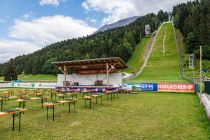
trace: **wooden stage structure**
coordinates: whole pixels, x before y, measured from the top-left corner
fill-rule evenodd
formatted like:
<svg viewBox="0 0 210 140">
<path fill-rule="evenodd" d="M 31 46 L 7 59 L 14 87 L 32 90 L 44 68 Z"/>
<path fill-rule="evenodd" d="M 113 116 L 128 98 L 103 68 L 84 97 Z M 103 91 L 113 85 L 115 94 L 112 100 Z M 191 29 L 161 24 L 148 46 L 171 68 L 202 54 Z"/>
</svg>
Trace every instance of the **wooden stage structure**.
<svg viewBox="0 0 210 140">
<path fill-rule="evenodd" d="M 79 60 L 67 61 L 53 62 L 53 64 L 57 65 L 60 71 L 61 70 L 63 72 L 64 76 L 63 87 L 76 88 L 112 88 L 111 84 L 110 86 L 109 83 L 109 74 L 112 73 L 117 73 L 127 68 L 129 68 L 128 67 L 122 59 L 118 57 L 112 57 L 108 58 L 104 58 L 92 59 Z M 106 74 L 106 85 L 100 86 L 89 85 L 75 86 L 71 86 L 67 85 L 67 75 L 70 70 L 73 73 L 81 75 L 100 74 Z"/>
</svg>

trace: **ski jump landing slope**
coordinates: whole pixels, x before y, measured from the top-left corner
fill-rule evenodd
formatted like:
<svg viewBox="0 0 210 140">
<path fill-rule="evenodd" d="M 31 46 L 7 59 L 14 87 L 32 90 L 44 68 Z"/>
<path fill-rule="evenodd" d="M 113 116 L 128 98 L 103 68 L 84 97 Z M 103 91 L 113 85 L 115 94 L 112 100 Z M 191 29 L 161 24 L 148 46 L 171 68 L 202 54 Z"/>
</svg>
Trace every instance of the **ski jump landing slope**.
<svg viewBox="0 0 210 140">
<path fill-rule="evenodd" d="M 148 54 L 147 58 L 142 67 L 138 73 L 136 77 L 130 80 L 132 82 L 148 82 L 169 83 L 185 83 L 186 81 L 182 79 L 180 68 L 179 55 L 175 40 L 174 34 L 173 27 L 171 22 L 167 22 L 162 24 L 157 33 L 154 41 L 152 44 L 150 52 Z"/>
</svg>

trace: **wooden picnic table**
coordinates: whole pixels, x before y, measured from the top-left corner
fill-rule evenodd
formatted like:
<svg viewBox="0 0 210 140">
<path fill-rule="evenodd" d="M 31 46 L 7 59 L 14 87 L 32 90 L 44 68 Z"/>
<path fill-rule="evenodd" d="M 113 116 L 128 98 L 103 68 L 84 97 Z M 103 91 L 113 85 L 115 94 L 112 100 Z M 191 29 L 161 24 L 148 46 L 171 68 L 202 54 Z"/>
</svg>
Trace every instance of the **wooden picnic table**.
<svg viewBox="0 0 210 140">
<path fill-rule="evenodd" d="M 47 102 L 42 105 L 46 106 L 47 112 L 47 121 L 48 119 L 48 110 L 51 109 L 53 110 L 53 120 L 54 122 L 55 114 L 55 107 L 56 105 L 60 105 L 63 104 L 68 103 L 68 113 L 70 113 L 70 104 L 73 103 L 74 105 L 74 114 L 75 112 L 75 104 L 78 100 L 79 99 L 70 98 L 69 99 L 61 100 L 62 101 L 48 102 Z"/>
<path fill-rule="evenodd" d="M 26 111 L 28 110 L 26 109 L 20 108 L 16 108 L 11 110 L 6 110 L 2 112 L 0 112 L 0 117 L 10 115 L 12 115 L 13 120 L 12 123 L 13 121 L 12 130 L 14 130 L 15 124 L 15 117 L 19 117 L 19 132 L 21 128 L 21 114 L 25 112 Z"/>
<path fill-rule="evenodd" d="M 91 95 L 97 91 L 93 90 L 83 90 L 82 93 L 84 97 L 86 93 L 87 97 L 90 92 Z"/>
<path fill-rule="evenodd" d="M 91 110 L 92 105 L 91 107 L 92 102 L 92 98 L 94 97 L 91 96 L 84 96 L 83 98 L 85 101 L 85 109 L 87 107 L 86 103 L 88 99 L 89 103 L 89 107 Z"/>
<path fill-rule="evenodd" d="M 49 96 L 42 96 L 40 97 L 34 97 L 29 99 L 34 100 L 41 100 L 41 102 L 42 106 L 41 106 L 43 110 L 44 99 L 47 103 L 47 98 L 48 100 Z"/>
<path fill-rule="evenodd" d="M 53 94 L 55 95 L 56 93 L 56 91 L 52 90 L 48 90 L 47 93 L 48 94 L 49 94 L 51 98 L 51 100 L 52 102 Z M 56 100 L 56 95 L 55 98 Z"/>
<path fill-rule="evenodd" d="M 22 108 L 20 107 L 25 108 L 26 101 L 27 102 L 32 100 L 29 98 L 27 99 L 18 99 L 15 101 L 19 103 L 19 108 Z"/>
<path fill-rule="evenodd" d="M 111 97 L 111 102 L 113 98 L 113 94 L 115 99 L 115 95 L 116 93 L 118 97 L 118 91 L 116 90 L 108 90 L 104 92 L 107 94 L 107 101 L 109 99 L 108 95 L 112 96 Z"/>
<path fill-rule="evenodd" d="M 46 102 L 49 97 L 47 96 L 42 96 L 40 97 L 36 97 L 24 99 L 18 99 L 15 101 L 19 103 L 19 107 L 25 108 L 26 102 L 31 101 L 37 100 L 41 100 L 42 107 L 41 105 L 42 109 L 43 108 L 44 100 L 46 100 Z"/>
<path fill-rule="evenodd" d="M 102 103 L 102 98 L 103 94 L 102 93 L 98 93 L 96 94 L 90 95 L 95 98 L 96 98 L 96 105 L 97 103 L 97 98 L 100 97 L 101 99 L 101 105 Z"/>
<path fill-rule="evenodd" d="M 76 97 L 77 99 L 77 96 L 78 92 L 67 92 L 66 96 L 67 95 L 72 97 L 70 98 L 72 98 Z"/>
</svg>

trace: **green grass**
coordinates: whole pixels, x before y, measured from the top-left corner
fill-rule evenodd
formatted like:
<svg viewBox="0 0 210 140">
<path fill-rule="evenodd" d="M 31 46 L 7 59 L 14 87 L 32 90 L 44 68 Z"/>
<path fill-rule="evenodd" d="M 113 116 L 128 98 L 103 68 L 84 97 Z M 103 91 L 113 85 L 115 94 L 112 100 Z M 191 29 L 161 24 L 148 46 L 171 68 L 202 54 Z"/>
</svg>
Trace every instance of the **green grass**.
<svg viewBox="0 0 210 140">
<path fill-rule="evenodd" d="M 182 78 L 180 70 L 179 59 L 178 51 L 176 46 L 173 32 L 172 25 L 171 23 L 167 23 L 162 26 L 162 27 L 159 33 L 154 47 L 146 65 L 146 66 L 143 71 L 139 76 L 134 79 L 133 79 L 128 82 L 149 82 L 168 83 L 187 83 Z M 165 32 L 166 31 L 165 49 L 165 53 L 163 53 L 163 49 L 162 48 L 163 44 L 163 40 Z"/>
<path fill-rule="evenodd" d="M 147 49 L 150 43 L 152 38 L 143 38 L 140 43 L 136 46 L 134 53 L 133 53 L 131 58 L 128 62 L 127 65 L 131 68 L 126 69 L 125 72 L 130 73 L 134 72 L 135 74 L 138 71 L 143 63 L 143 59 L 144 55 L 146 52 L 145 52 Z"/>
<path fill-rule="evenodd" d="M 4 77 L 0 76 L 0 82 L 3 81 Z"/>
<path fill-rule="evenodd" d="M 29 75 L 21 74 L 22 75 L 18 75 L 18 80 L 29 81 L 41 81 L 39 80 L 44 81 L 46 80 L 47 81 L 56 81 L 57 76 L 55 75 L 50 75 L 42 74 L 38 74 L 34 75 L 30 74 Z M 3 81 L 3 77 L 0 77 L 0 81 Z"/>
<path fill-rule="evenodd" d="M 92 109 L 85 108 L 83 99 L 78 101 L 76 108 L 76 114 L 72 113 L 68 114 L 67 111 L 68 106 L 58 105 L 55 109 L 55 121 L 53 122 L 50 113 L 50 119 L 46 120 L 46 109 L 41 109 L 41 105 L 35 101 L 28 102 L 25 107 L 29 110 L 23 115 L 22 122 L 22 131 L 18 133 L 17 126 L 15 131 L 11 131 L 12 121 L 11 116 L 0 117 L 0 139 L 30 140 L 53 139 L 75 139 L 108 140 L 112 139 L 119 140 L 125 139 L 168 140 L 184 140 L 188 139 L 193 140 L 206 140 L 210 139 L 210 125 L 200 104 L 198 99 L 195 94 L 158 93 L 157 94 L 151 93 L 141 93 L 136 95 L 122 94 L 120 96 L 112 101 L 107 101 L 105 95 L 103 105 L 93 103 Z M 18 106 L 14 100 L 10 100 L 5 107 L 7 110 Z"/>
</svg>

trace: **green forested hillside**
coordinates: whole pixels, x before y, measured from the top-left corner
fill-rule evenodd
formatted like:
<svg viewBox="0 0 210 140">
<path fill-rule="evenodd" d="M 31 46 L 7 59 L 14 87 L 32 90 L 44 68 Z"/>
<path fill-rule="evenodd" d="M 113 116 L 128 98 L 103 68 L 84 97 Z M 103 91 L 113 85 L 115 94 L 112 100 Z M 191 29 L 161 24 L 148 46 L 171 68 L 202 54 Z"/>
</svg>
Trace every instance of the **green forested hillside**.
<svg viewBox="0 0 210 140">
<path fill-rule="evenodd" d="M 180 4 L 174 7 L 173 11 L 174 19 L 175 26 L 180 30 L 184 37 L 184 41 L 185 43 L 184 47 L 187 54 L 194 53 L 198 59 L 199 57 L 199 45 L 203 46 L 203 58 L 206 59 L 210 60 L 210 10 L 210 1 L 208 0 L 199 0 L 201 1 L 196 0 L 196 1 L 189 2 L 185 4 Z"/>
<path fill-rule="evenodd" d="M 144 36 L 144 28 L 145 24 L 150 24 L 152 30 L 153 32 L 164 19 L 160 14 L 165 14 L 160 12 L 158 16 L 154 14 L 149 14 L 145 16 L 140 17 L 133 23 L 127 26 L 114 29 L 105 32 L 101 32 L 85 37 L 74 39 L 65 40 L 48 46 L 38 51 L 31 54 L 17 57 L 14 60 L 16 64 L 17 72 L 19 75 L 23 72 L 26 74 L 53 74 L 57 73 L 55 66 L 51 65 L 51 62 L 56 61 L 60 61 L 81 59 L 85 59 L 105 57 L 112 57 L 110 56 L 120 57 L 127 62 L 130 58 L 136 46 L 141 40 Z"/>
</svg>

